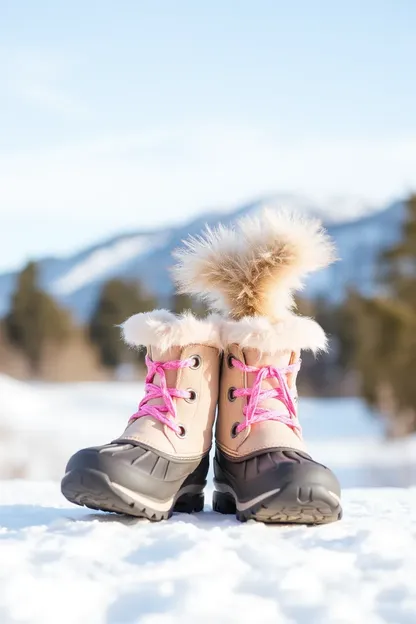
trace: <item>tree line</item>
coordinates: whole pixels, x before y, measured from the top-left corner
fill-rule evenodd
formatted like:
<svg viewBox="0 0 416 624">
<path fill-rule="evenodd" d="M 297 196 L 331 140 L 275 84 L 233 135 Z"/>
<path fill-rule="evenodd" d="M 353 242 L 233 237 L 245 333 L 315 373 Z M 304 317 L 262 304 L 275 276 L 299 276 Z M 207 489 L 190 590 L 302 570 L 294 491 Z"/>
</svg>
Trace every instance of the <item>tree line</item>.
<svg viewBox="0 0 416 624">
<path fill-rule="evenodd" d="M 416 203 L 416 195 L 411 195 L 405 203 L 406 213 L 400 241 L 391 248 L 383 250 L 379 258 L 377 282 L 374 295 L 366 297 L 355 289 L 350 289 L 341 305 L 332 306 L 323 301 L 308 302 L 313 314 L 331 337 L 331 350 L 317 366 L 311 367 L 311 373 L 322 394 L 327 395 L 333 385 L 337 393 L 349 383 L 354 394 L 361 395 L 370 407 L 384 420 L 387 433 L 392 437 L 405 435 L 416 430 Z"/>
<path fill-rule="evenodd" d="M 309 394 L 326 396 L 331 395 L 359 394 L 385 418 L 390 435 L 401 435 L 416 430 L 416 385 L 414 381 L 416 366 L 416 194 L 406 201 L 406 218 L 400 242 L 392 248 L 384 250 L 379 260 L 379 281 L 375 296 L 366 297 L 355 290 L 350 290 L 342 304 L 334 306 L 322 299 L 313 301 L 298 300 L 298 308 L 301 313 L 315 316 L 330 336 L 331 351 L 316 361 L 305 355 L 301 390 Z M 23 269 L 18 277 L 9 312 L 2 321 L 1 330 L 12 347 L 22 354 L 28 363 L 33 376 L 38 375 L 46 354 L 51 347 L 58 349 L 81 334 L 84 341 L 96 353 L 100 366 L 111 373 L 124 364 L 140 367 L 144 357 L 140 352 L 127 348 L 120 339 L 119 325 L 132 314 L 153 310 L 160 302 L 138 282 L 111 279 L 103 285 L 95 307 L 87 323 L 82 327 L 41 287 L 37 265 L 32 262 Z M 204 315 L 206 309 L 185 295 L 175 295 L 170 302 L 170 309 L 177 313 L 190 308 L 199 315 Z"/>
<path fill-rule="evenodd" d="M 37 263 L 31 262 L 26 265 L 18 276 L 9 311 L 2 321 L 2 330 L 10 344 L 26 358 L 34 377 L 39 374 L 45 353 L 51 345 L 58 348 L 68 342 L 80 328 L 69 312 L 58 304 L 55 299 L 41 287 Z M 139 281 L 132 282 L 119 279 L 111 279 L 103 284 L 98 300 L 88 321 L 81 329 L 85 337 L 97 351 L 101 365 L 110 370 L 126 363 L 139 363 L 143 360 L 139 352 L 128 348 L 120 338 L 120 324 L 131 315 L 152 310 L 159 305 L 156 298 L 145 290 Z M 186 295 L 173 295 L 170 308 L 177 313 L 197 307 L 200 314 L 204 313 L 202 307 L 197 305 Z"/>
</svg>

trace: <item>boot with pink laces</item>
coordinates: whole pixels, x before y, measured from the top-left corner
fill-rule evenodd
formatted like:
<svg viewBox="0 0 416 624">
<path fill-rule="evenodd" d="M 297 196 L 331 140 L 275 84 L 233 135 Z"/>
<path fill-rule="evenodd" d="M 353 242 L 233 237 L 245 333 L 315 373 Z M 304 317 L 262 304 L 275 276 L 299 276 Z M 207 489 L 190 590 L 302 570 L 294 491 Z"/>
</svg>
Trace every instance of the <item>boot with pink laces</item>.
<svg viewBox="0 0 416 624">
<path fill-rule="evenodd" d="M 220 377 L 219 409 L 216 427 L 213 509 L 224 514 L 235 514 L 240 521 L 252 519 L 266 523 L 292 523 L 315 524 L 331 522 L 341 518 L 340 486 L 333 472 L 313 459 L 307 451 L 298 415 L 296 379 L 301 366 L 301 350 L 317 352 L 326 349 L 326 335 L 314 320 L 294 314 L 293 293 L 302 287 L 302 277 L 329 264 L 334 258 L 333 245 L 318 221 L 305 219 L 288 213 L 266 211 L 257 217 L 248 217 L 239 221 L 234 228 L 221 227 L 189 240 L 175 253 L 178 263 L 173 270 L 180 292 L 201 296 L 222 312 L 221 337 L 224 353 Z"/>
<path fill-rule="evenodd" d="M 148 370 L 145 382 L 145 393 L 136 413 L 132 415 L 124 432 L 110 443 L 80 450 L 69 460 L 61 486 L 62 492 L 69 501 L 95 509 L 118 512 L 155 520 L 167 519 L 174 511 L 190 512 L 203 510 L 204 491 L 209 464 L 209 453 L 212 442 L 212 431 L 218 398 L 220 337 L 218 321 L 214 317 L 200 320 L 189 313 L 177 316 L 165 310 L 156 310 L 149 313 L 138 314 L 128 319 L 123 326 L 123 335 L 126 342 L 133 347 L 147 346 L 146 364 Z"/>
</svg>

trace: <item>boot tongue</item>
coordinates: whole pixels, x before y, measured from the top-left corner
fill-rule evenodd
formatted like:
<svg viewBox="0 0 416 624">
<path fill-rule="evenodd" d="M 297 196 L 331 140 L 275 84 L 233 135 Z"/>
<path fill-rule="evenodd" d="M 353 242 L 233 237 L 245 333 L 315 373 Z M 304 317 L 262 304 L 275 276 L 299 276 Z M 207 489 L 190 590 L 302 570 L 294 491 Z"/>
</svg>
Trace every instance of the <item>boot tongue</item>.
<svg viewBox="0 0 416 624">
<path fill-rule="evenodd" d="M 262 353 L 253 348 L 244 348 L 243 351 L 245 361 L 247 365 L 256 367 L 271 366 L 278 368 L 284 368 L 295 361 L 295 355 L 291 352 L 280 352 L 276 354 Z M 261 402 L 261 406 L 267 409 L 273 410 L 277 410 L 284 414 L 288 413 L 288 409 L 280 400 L 273 399 L 267 399 Z M 277 378 L 273 377 L 263 380 L 261 388 L 265 390 L 269 390 L 274 388 L 278 388 L 280 384 Z M 285 375 L 289 388 L 292 388 L 292 396 L 296 396 L 296 390 L 293 388 L 295 379 L 292 375 Z M 247 387 L 252 388 L 255 381 L 257 373 L 247 373 Z"/>
<path fill-rule="evenodd" d="M 173 347 L 163 351 L 155 346 L 148 346 L 148 354 L 153 362 L 165 362 L 182 359 L 181 358 L 182 347 Z M 174 369 L 172 370 L 165 370 L 165 375 L 168 388 L 175 388 L 179 369 Z M 163 398 L 150 400 L 148 405 L 158 405 L 163 404 Z M 160 385 L 160 375 L 156 374 L 152 382 L 157 385 Z"/>
<path fill-rule="evenodd" d="M 255 366 L 257 367 L 270 365 L 275 367 L 280 368 L 288 366 L 291 360 L 292 356 L 292 352 L 281 352 L 273 355 L 268 353 L 260 353 L 257 349 L 251 348 L 244 348 L 243 351 L 246 363 L 251 366 Z"/>
</svg>

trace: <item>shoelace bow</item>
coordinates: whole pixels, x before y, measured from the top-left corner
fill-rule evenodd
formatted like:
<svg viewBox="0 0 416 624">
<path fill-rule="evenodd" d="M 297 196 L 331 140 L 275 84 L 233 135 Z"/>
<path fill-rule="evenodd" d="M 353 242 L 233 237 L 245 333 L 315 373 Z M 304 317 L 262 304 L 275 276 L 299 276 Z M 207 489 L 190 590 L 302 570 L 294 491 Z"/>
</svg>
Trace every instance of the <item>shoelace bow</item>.
<svg viewBox="0 0 416 624">
<path fill-rule="evenodd" d="M 146 416 L 150 416 L 158 420 L 177 433 L 181 433 L 181 428 L 175 421 L 177 417 L 176 408 L 172 398 L 182 398 L 187 399 L 191 398 L 191 392 L 187 390 L 181 390 L 174 388 L 168 388 L 165 371 L 182 369 L 193 365 L 193 358 L 163 362 L 153 361 L 146 355 L 145 362 L 148 370 L 145 380 L 145 395 L 138 407 L 137 412 L 130 417 L 129 424 L 141 417 Z M 162 398 L 164 404 L 156 405 L 149 405 L 149 400 Z M 159 385 L 154 383 L 154 376 L 159 375 L 160 381 Z"/>
<path fill-rule="evenodd" d="M 232 357 L 232 362 L 233 366 L 246 373 L 257 373 L 252 388 L 244 388 L 234 390 L 233 395 L 236 397 L 248 397 L 249 399 L 247 404 L 243 409 L 245 420 L 236 427 L 237 434 L 250 426 L 257 423 L 269 420 L 275 420 L 281 422 L 289 427 L 300 435 L 302 430 L 298 420 L 295 405 L 285 375 L 289 373 L 293 373 L 298 371 L 301 364 L 300 359 L 294 364 L 282 368 L 278 368 L 270 365 L 258 367 L 247 365 Z M 268 399 L 277 399 L 283 403 L 287 409 L 289 413 L 285 414 L 280 413 L 276 410 L 267 409 L 259 406 L 260 402 Z M 262 389 L 262 382 L 269 378 L 274 378 L 280 383 L 278 387 L 266 390 Z"/>
</svg>

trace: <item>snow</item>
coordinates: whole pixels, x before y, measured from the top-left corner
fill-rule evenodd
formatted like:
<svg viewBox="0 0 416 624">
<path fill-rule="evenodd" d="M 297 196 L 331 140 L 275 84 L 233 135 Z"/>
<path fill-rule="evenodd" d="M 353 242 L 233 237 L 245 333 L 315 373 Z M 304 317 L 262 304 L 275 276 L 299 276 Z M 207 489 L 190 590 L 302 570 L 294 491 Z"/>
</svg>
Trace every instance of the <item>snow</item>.
<svg viewBox="0 0 416 624">
<path fill-rule="evenodd" d="M 155 525 L 143 520 L 125 519 L 72 507 L 61 498 L 56 483 L 9 482 L 0 483 L 0 620 L 3 624 L 27 622 L 31 624 L 94 624 L 115 623 L 172 624 L 251 623 L 255 621 L 308 624 L 358 624 L 413 624 L 416 619 L 416 521 L 416 489 L 406 490 L 385 489 L 347 490 L 344 495 L 345 517 L 340 523 L 319 527 L 269 527 L 251 522 L 243 526 L 231 518 L 214 514 L 208 506 L 203 514 L 188 517 L 177 515 L 167 522 Z"/>
<path fill-rule="evenodd" d="M 272 527 L 254 523 L 240 524 L 233 518 L 211 512 L 211 483 L 207 489 L 205 512 L 191 516 L 174 515 L 169 521 L 158 524 L 91 511 L 71 505 L 60 495 L 59 482 L 69 455 L 82 446 L 106 442 L 120 434 L 140 398 L 141 383 L 26 384 L 0 376 L 0 479 L 0 567 L 0 623 L 59 624 L 191 624 L 272 622 L 287 624 L 413 624 L 416 620 L 416 487 L 406 487 L 415 484 L 415 439 L 392 443 L 384 443 L 380 426 L 358 399 L 301 400 L 301 419 L 311 452 L 335 469 L 343 485 L 344 519 L 339 523 L 318 527 Z M 20 473 L 23 479 L 6 479 Z"/>
<path fill-rule="evenodd" d="M 271 197 L 267 204 L 272 208 L 279 209 L 284 207 L 291 211 L 310 214 L 319 218 L 328 226 L 341 223 L 346 224 L 378 212 L 381 207 L 363 197 L 352 195 L 324 196 L 314 198 L 298 194 L 284 194 L 280 193 Z"/>
<path fill-rule="evenodd" d="M 107 247 L 100 248 L 93 251 L 74 266 L 51 286 L 52 293 L 58 296 L 69 295 L 84 287 L 90 283 L 103 278 L 107 279 L 119 273 L 127 262 L 132 259 L 136 259 L 154 249 L 164 244 L 166 240 L 167 236 L 163 234 L 150 234 L 144 235 L 140 234 L 126 239 L 117 240 L 113 242 Z"/>
</svg>

